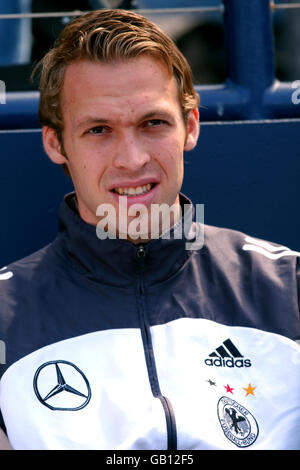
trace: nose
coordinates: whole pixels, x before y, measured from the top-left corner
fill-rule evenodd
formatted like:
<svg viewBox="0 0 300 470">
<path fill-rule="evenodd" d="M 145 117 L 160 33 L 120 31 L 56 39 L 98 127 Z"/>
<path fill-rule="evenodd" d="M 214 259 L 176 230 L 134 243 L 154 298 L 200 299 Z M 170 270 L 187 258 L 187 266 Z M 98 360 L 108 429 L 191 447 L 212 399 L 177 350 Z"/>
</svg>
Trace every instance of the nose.
<svg viewBox="0 0 300 470">
<path fill-rule="evenodd" d="M 136 171 L 140 169 L 150 161 L 150 156 L 144 144 L 132 133 L 127 132 L 119 136 L 117 146 L 115 151 L 114 160 L 114 166 L 119 169 L 125 169 L 131 171 Z"/>
</svg>

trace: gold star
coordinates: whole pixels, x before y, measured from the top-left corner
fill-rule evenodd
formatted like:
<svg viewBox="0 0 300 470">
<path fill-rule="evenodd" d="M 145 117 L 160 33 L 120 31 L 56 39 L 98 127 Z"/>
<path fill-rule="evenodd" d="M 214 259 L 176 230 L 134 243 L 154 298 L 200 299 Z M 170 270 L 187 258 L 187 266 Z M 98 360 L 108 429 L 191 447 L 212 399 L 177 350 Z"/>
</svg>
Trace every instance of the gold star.
<svg viewBox="0 0 300 470">
<path fill-rule="evenodd" d="M 242 388 L 247 392 L 246 395 L 247 397 L 250 394 L 254 396 L 254 390 L 256 389 L 256 385 L 255 387 L 250 386 L 252 385 L 250 384 L 249 383 L 248 388 Z"/>
</svg>

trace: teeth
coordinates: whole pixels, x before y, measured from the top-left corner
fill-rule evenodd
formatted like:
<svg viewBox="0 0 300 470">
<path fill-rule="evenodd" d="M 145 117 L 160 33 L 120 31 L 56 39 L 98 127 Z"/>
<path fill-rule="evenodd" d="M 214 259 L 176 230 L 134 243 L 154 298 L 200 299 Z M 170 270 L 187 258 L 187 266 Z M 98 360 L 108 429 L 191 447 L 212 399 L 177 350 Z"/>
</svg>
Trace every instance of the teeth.
<svg viewBox="0 0 300 470">
<path fill-rule="evenodd" d="M 130 196 L 134 196 L 143 194 L 147 192 L 152 188 L 152 184 L 146 184 L 146 185 L 134 187 L 116 188 L 113 190 L 117 193 L 121 195 Z"/>
</svg>

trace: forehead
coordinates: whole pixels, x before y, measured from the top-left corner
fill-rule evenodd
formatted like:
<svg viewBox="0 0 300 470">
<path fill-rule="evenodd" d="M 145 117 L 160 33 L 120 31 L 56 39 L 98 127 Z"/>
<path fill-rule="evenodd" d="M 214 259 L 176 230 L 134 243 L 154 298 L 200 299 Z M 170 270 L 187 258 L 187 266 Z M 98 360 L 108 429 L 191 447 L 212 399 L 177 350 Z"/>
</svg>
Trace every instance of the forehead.
<svg viewBox="0 0 300 470">
<path fill-rule="evenodd" d="M 177 81 L 170 74 L 165 64 L 159 60 L 146 56 L 110 63 L 93 62 L 86 60 L 79 60 L 68 65 L 66 69 L 61 97 L 62 111 L 65 118 L 70 112 L 73 116 L 87 112 L 103 111 L 112 114 L 121 111 L 134 114 L 147 111 L 151 106 L 158 105 L 171 111 L 180 110 Z"/>
</svg>

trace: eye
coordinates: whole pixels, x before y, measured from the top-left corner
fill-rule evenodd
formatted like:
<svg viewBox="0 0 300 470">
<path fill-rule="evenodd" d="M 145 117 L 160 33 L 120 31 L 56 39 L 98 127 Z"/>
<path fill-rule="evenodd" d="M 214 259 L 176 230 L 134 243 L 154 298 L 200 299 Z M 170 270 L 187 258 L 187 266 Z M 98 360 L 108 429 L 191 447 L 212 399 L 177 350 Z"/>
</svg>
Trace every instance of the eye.
<svg viewBox="0 0 300 470">
<path fill-rule="evenodd" d="M 88 134 L 96 135 L 100 135 L 105 134 L 110 131 L 109 130 L 106 126 L 98 126 L 94 127 L 89 130 L 88 129 Z"/>
<path fill-rule="evenodd" d="M 167 125 L 167 122 L 161 119 L 152 119 L 148 121 L 146 121 L 145 126 L 147 127 L 154 128 L 159 127 L 165 125 Z"/>
</svg>

